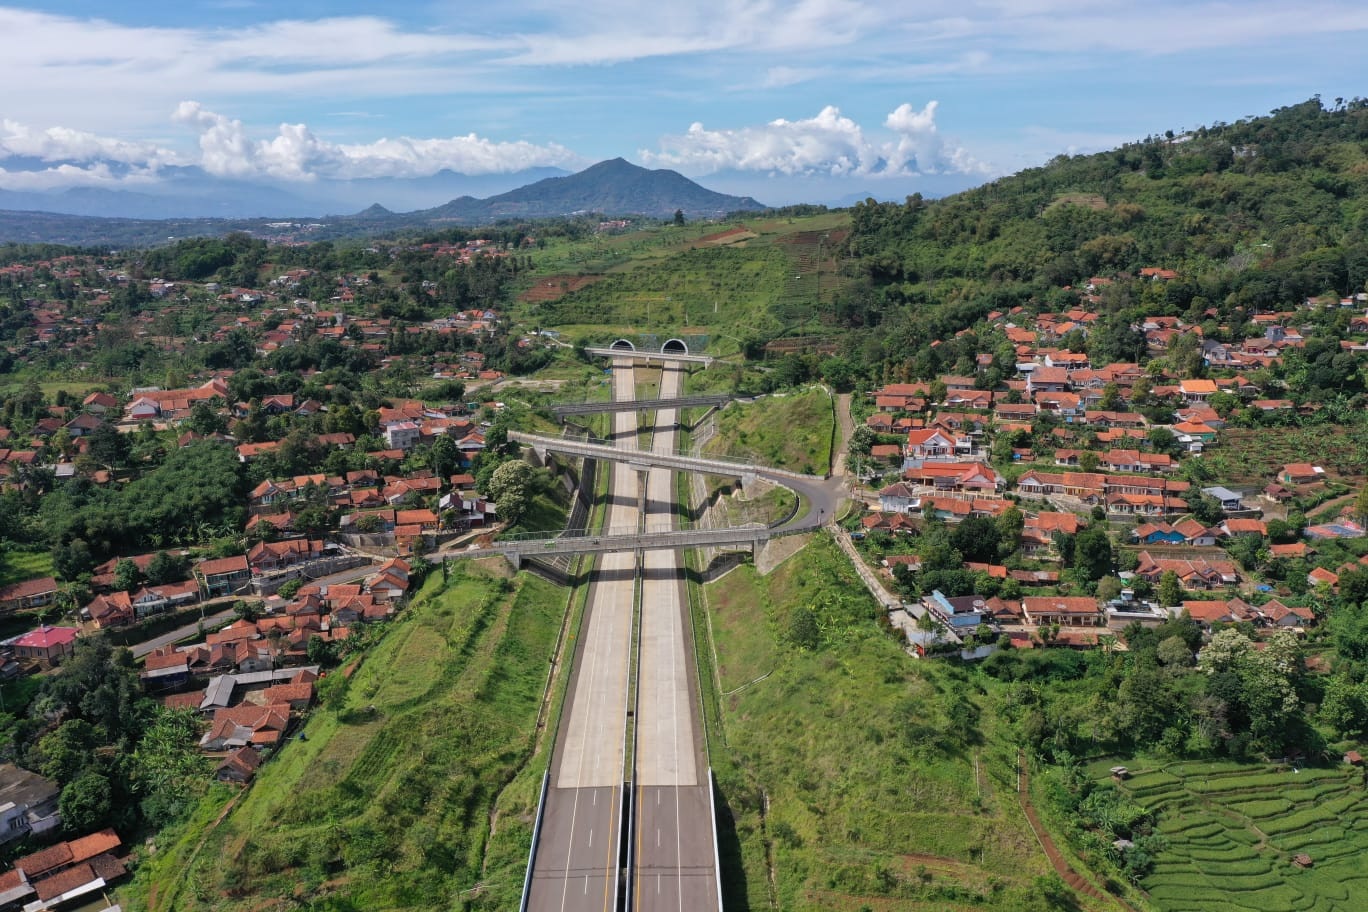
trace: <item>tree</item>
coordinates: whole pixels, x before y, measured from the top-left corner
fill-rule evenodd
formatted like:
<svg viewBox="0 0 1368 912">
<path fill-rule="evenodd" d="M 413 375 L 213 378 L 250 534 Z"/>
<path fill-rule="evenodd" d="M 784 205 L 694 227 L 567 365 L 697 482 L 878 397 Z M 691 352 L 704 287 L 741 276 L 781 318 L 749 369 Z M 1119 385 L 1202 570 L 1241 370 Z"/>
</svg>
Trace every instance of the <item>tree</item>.
<svg viewBox="0 0 1368 912">
<path fill-rule="evenodd" d="M 1157 597 L 1161 606 L 1167 608 L 1180 605 L 1184 597 L 1184 588 L 1176 573 L 1171 570 L 1165 570 L 1159 579 Z"/>
<path fill-rule="evenodd" d="M 1097 591 L 1097 597 L 1104 602 L 1109 602 L 1119 597 L 1122 590 L 1122 583 L 1119 577 L 1111 575 L 1102 577 L 1098 582 Z"/>
<path fill-rule="evenodd" d="M 179 818 L 191 805 L 196 790 L 204 775 L 204 762 L 198 749 L 199 726 L 194 709 L 174 709 L 160 708 L 145 731 L 131 757 L 131 777 L 134 793 L 141 797 L 141 808 L 144 817 L 153 827 L 161 827 Z"/>
<path fill-rule="evenodd" d="M 1099 525 L 1094 525 L 1080 532 L 1075 538 L 1073 567 L 1090 581 L 1095 581 L 1114 572 L 1114 559 L 1111 541 L 1105 529 Z"/>
<path fill-rule="evenodd" d="M 172 554 L 165 551 L 159 551 L 148 564 L 146 573 L 147 581 L 153 585 L 160 585 L 184 580 L 190 577 L 190 567 L 188 558 L 179 554 Z"/>
<path fill-rule="evenodd" d="M 112 469 L 128 463 L 131 447 L 129 438 L 107 423 L 102 422 L 86 437 L 89 455 L 99 463 Z"/>
<path fill-rule="evenodd" d="M 676 226 L 681 226 L 685 225 L 685 216 L 682 209 L 676 209 L 674 213 L 672 223 Z"/>
<path fill-rule="evenodd" d="M 70 581 L 91 570 L 95 566 L 95 561 L 86 542 L 80 539 L 75 539 L 67 544 L 58 546 L 52 551 L 53 566 L 58 576 L 65 580 Z"/>
<path fill-rule="evenodd" d="M 112 807 L 112 790 L 108 777 L 97 768 L 89 768 L 62 789 L 59 799 L 59 809 L 64 827 L 68 832 L 85 833 L 98 829 L 108 820 Z"/>
<path fill-rule="evenodd" d="M 995 522 L 999 539 L 998 546 L 999 554 L 1004 557 L 1009 556 L 1015 552 L 1020 546 L 1025 520 L 1024 514 L 1016 505 L 1012 505 L 996 517 Z"/>
<path fill-rule="evenodd" d="M 94 761 L 94 751 L 101 743 L 99 734 L 89 722 L 81 719 L 69 719 L 38 741 L 35 754 L 31 759 L 42 774 L 63 784 L 74 781 L 86 767 Z"/>
<path fill-rule="evenodd" d="M 950 535 L 950 545 L 959 552 L 964 560 L 975 562 L 991 563 L 997 558 L 1000 535 L 993 518 L 969 516 L 955 526 Z"/>
<path fill-rule="evenodd" d="M 131 591 L 138 586 L 142 578 L 142 573 L 132 559 L 121 559 L 116 563 L 114 578 L 114 589 L 121 591 Z"/>
<path fill-rule="evenodd" d="M 435 476 L 444 483 L 447 478 L 460 464 L 460 452 L 455 442 L 448 435 L 442 435 L 435 440 L 429 451 L 428 457 L 432 469 Z"/>
<path fill-rule="evenodd" d="M 515 525 L 522 519 L 530 505 L 534 492 L 535 470 L 528 464 L 520 460 L 510 460 L 500 465 L 491 475 L 486 494 L 494 500 L 499 519 L 509 525 Z"/>
<path fill-rule="evenodd" d="M 851 457 L 866 457 L 870 455 L 873 445 L 877 439 L 873 430 L 867 426 L 862 425 L 854 429 L 848 442 L 848 452 Z"/>
<path fill-rule="evenodd" d="M 1084 472 L 1093 472 L 1100 466 L 1100 456 L 1095 452 L 1090 450 L 1082 452 L 1078 455 L 1078 464 L 1080 469 Z"/>
<path fill-rule="evenodd" d="M 1354 502 L 1354 516 L 1361 522 L 1368 522 L 1368 485 L 1365 485 L 1358 493 Z"/>
<path fill-rule="evenodd" d="M 1189 496 L 1187 502 L 1196 521 L 1207 526 L 1215 525 L 1223 519 L 1224 515 L 1220 501 L 1210 495 L 1196 492 Z"/>
</svg>

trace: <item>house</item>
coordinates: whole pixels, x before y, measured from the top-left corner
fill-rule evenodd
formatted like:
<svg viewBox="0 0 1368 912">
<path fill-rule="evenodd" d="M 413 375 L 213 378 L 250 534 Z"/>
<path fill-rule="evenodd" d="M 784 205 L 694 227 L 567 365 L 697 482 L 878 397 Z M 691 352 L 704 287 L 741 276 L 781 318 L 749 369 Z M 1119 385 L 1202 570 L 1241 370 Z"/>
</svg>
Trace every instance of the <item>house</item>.
<svg viewBox="0 0 1368 912">
<path fill-rule="evenodd" d="M 1028 623 L 1038 626 L 1045 624 L 1059 624 L 1063 626 L 1098 626 L 1105 623 L 1105 617 L 1101 609 L 1099 601 L 1095 597 L 1029 596 L 1022 599 L 1022 608 Z"/>
<path fill-rule="evenodd" d="M 100 630 L 124 625 L 133 622 L 135 615 L 130 595 L 126 592 L 113 592 L 115 593 L 97 595 L 82 611 L 83 615 L 93 622 Z"/>
<path fill-rule="evenodd" d="M 930 596 L 923 598 L 923 606 L 931 615 L 955 631 L 971 631 L 981 624 L 988 623 L 991 619 L 986 602 L 981 596 L 974 595 L 957 597 L 947 597 L 938 590 L 933 590 Z"/>
<path fill-rule="evenodd" d="M 195 567 L 195 573 L 202 583 L 207 598 L 211 598 L 233 594 L 251 581 L 251 568 L 245 554 L 231 557 L 204 561 Z"/>
<path fill-rule="evenodd" d="M 0 843 L 50 831 L 61 825 L 58 802 L 61 789 L 56 782 L 9 763 L 1 763 L 0 768 Z"/>
<path fill-rule="evenodd" d="M 9 642 L 16 659 L 35 659 L 50 667 L 58 665 L 64 657 L 74 652 L 74 645 L 79 633 L 78 628 L 43 625 Z"/>
<path fill-rule="evenodd" d="M 1174 525 L 1175 530 L 1182 534 L 1185 543 L 1195 547 L 1209 547 L 1217 544 L 1217 535 L 1215 530 L 1206 527 L 1192 519 L 1186 519 Z"/>
<path fill-rule="evenodd" d="M 0 588 L 0 614 L 9 613 L 20 610 L 44 607 L 53 603 L 57 592 L 57 583 L 51 576 L 23 581 Z"/>
<path fill-rule="evenodd" d="M 1141 551 L 1138 556 L 1138 564 L 1135 575 L 1157 585 L 1165 572 L 1173 571 L 1185 589 L 1194 590 L 1210 590 L 1237 584 L 1240 578 L 1234 564 L 1228 561 L 1209 561 L 1205 559 L 1180 559 L 1154 558 L 1146 551 Z"/>
<path fill-rule="evenodd" d="M 394 558 L 381 565 L 377 573 L 367 583 L 368 590 L 377 600 L 391 603 L 403 598 L 407 594 L 409 583 L 410 565 L 401 559 Z"/>
<path fill-rule="evenodd" d="M 1235 512 L 1243 510 L 1242 494 L 1220 486 L 1201 488 L 1202 493 L 1215 499 L 1220 502 L 1222 510 L 1228 512 Z"/>
<path fill-rule="evenodd" d="M 1139 525 L 1132 531 L 1131 535 L 1136 542 L 1142 544 L 1185 544 L 1184 535 L 1172 526 L 1165 523 L 1143 523 Z"/>
<path fill-rule="evenodd" d="M 412 421 L 400 421 L 387 424 L 384 430 L 388 448 L 408 452 L 417 444 L 421 436 L 421 431 L 418 424 Z"/>
<path fill-rule="evenodd" d="M 927 428 L 909 432 L 904 452 L 907 458 L 915 460 L 940 459 L 953 456 L 956 451 L 956 439 L 936 428 Z"/>
<path fill-rule="evenodd" d="M 319 540 L 292 539 L 279 542 L 259 542 L 252 547 L 245 558 L 253 575 L 260 575 L 281 570 L 320 558 L 323 553 L 323 542 Z"/>
<path fill-rule="evenodd" d="M 244 745 L 226 756 L 216 769 L 215 780 L 222 782 L 244 785 L 250 782 L 262 760 L 260 753 L 250 745 Z"/>
<path fill-rule="evenodd" d="M 1288 607 L 1276 598 L 1255 608 L 1262 622 L 1269 626 L 1284 628 L 1294 628 L 1310 626 L 1314 624 L 1316 620 L 1315 614 L 1311 609 L 1304 607 Z"/>
<path fill-rule="evenodd" d="M 1325 568 L 1318 567 L 1311 570 L 1307 575 L 1308 582 L 1313 588 L 1319 584 L 1324 583 L 1329 586 L 1332 590 L 1337 587 L 1339 579 L 1339 575 Z"/>
<path fill-rule="evenodd" d="M 1220 524 L 1221 531 L 1228 537 L 1234 537 L 1244 535 L 1262 536 L 1266 535 L 1266 526 L 1262 520 L 1250 518 L 1232 518 L 1224 521 Z"/>
<path fill-rule="evenodd" d="M 122 845 L 120 837 L 110 828 L 80 838 L 58 843 L 20 858 L 14 862 L 13 869 L 0 879 L 5 888 L 3 895 L 7 908 L 17 907 L 22 901 L 24 910 L 41 910 L 51 908 L 101 890 L 126 872 L 123 863 L 112 854 Z"/>
<path fill-rule="evenodd" d="M 1325 470 L 1321 467 L 1305 463 L 1294 463 L 1283 466 L 1278 475 L 1278 480 L 1284 484 L 1300 485 L 1314 483 L 1325 479 Z"/>
<path fill-rule="evenodd" d="M 1256 615 L 1252 606 L 1237 597 L 1229 600 L 1186 600 L 1181 603 L 1182 610 L 1205 629 L 1210 629 L 1214 623 L 1229 623 L 1252 620 Z"/>
<path fill-rule="evenodd" d="M 1193 404 L 1207 401 L 1210 396 L 1219 391 L 1215 381 L 1204 379 L 1182 380 L 1179 386 L 1180 393 L 1189 404 Z"/>
</svg>

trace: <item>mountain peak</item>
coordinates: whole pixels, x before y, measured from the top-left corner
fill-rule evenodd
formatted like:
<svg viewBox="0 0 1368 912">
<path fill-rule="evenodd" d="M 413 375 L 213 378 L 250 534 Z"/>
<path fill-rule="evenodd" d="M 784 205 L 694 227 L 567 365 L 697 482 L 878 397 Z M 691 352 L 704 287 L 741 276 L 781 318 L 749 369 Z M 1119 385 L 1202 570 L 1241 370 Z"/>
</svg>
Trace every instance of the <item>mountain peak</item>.
<svg viewBox="0 0 1368 912">
<path fill-rule="evenodd" d="M 738 210 L 762 210 L 764 206 L 751 198 L 732 196 L 709 190 L 675 171 L 646 169 L 619 157 L 599 162 L 575 174 L 542 180 L 484 200 L 458 199 L 424 213 L 429 216 L 469 223 L 487 222 L 514 218 L 551 218 L 582 212 L 594 212 L 606 215 L 636 215 L 667 218 L 680 209 L 690 218 L 719 217 Z"/>
<path fill-rule="evenodd" d="M 355 217 L 360 218 L 379 218 L 391 216 L 393 212 L 378 203 L 375 203 L 365 209 L 357 213 Z"/>
</svg>

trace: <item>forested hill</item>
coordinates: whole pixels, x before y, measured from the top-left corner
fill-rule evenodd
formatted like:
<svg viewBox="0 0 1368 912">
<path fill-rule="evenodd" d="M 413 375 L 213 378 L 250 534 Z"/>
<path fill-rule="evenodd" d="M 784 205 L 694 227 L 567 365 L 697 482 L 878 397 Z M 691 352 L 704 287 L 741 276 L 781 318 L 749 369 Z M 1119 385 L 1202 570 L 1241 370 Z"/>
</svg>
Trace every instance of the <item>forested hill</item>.
<svg viewBox="0 0 1368 912">
<path fill-rule="evenodd" d="M 1313 296 L 1359 293 L 1368 281 L 1368 100 L 1337 101 L 1329 107 L 1316 98 L 1260 117 L 1142 141 L 1102 154 L 1057 158 L 1050 163 L 936 202 L 912 196 L 903 204 L 865 202 L 854 207 L 848 244 L 856 274 L 843 296 L 835 318 L 857 330 L 851 352 L 907 375 L 932 375 L 958 352 L 926 350 L 926 342 L 951 337 L 991 311 L 1019 305 L 1055 311 L 1078 300 L 1073 292 L 1094 277 L 1135 276 L 1144 266 L 1175 270 L 1179 278 L 1163 284 L 1160 299 L 1125 280 L 1108 287 L 1100 302 L 1112 332 L 1096 333 L 1092 344 L 1125 349 L 1124 330 L 1143 302 L 1146 314 L 1161 310 L 1203 322 L 1203 312 L 1214 307 L 1220 323 L 1243 311 L 1288 309 Z"/>
</svg>

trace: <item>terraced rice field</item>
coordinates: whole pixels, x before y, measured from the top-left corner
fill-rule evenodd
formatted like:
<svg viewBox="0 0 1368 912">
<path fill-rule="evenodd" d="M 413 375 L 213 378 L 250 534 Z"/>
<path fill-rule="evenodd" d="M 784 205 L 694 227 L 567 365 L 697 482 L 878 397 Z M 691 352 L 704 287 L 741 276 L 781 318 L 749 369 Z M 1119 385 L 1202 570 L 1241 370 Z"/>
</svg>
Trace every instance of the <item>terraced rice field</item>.
<svg viewBox="0 0 1368 912">
<path fill-rule="evenodd" d="M 1256 765 L 1183 763 L 1138 770 L 1120 786 L 1139 803 L 1159 811 L 1159 829 L 1170 842 L 1158 859 L 1153 873 L 1142 884 L 1156 908 L 1169 912 L 1354 912 L 1368 908 L 1368 794 L 1361 771 L 1340 767 L 1299 769 Z M 1311 856 L 1314 866 L 1303 870 L 1291 860 L 1301 852 Z"/>
</svg>

